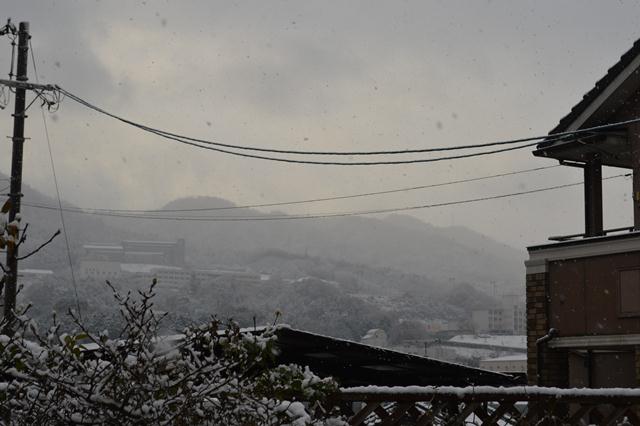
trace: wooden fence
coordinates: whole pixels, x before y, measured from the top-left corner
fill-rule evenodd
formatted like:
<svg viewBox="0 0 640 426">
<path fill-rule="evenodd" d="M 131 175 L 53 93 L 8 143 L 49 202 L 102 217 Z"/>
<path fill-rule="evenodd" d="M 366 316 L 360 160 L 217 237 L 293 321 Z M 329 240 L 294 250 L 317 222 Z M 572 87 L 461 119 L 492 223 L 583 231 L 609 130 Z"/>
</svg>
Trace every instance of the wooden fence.
<svg viewBox="0 0 640 426">
<path fill-rule="evenodd" d="M 345 388 L 336 396 L 335 402 L 349 418 L 350 425 L 535 425 L 640 425 L 640 389 L 564 389 L 521 386 L 508 388 L 483 386 L 462 388 L 448 387 L 369 387 Z"/>
</svg>

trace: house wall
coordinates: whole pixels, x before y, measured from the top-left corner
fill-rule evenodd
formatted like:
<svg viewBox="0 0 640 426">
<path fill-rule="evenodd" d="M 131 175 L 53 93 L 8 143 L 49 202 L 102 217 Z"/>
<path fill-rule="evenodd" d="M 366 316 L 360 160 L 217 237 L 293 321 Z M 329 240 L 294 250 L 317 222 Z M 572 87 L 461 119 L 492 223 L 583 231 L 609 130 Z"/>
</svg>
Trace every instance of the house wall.
<svg viewBox="0 0 640 426">
<path fill-rule="evenodd" d="M 538 349 L 536 341 L 547 334 L 549 330 L 548 307 L 549 273 L 534 273 L 526 276 L 527 335 L 527 377 L 530 385 L 563 387 L 568 387 L 569 378 L 568 374 L 569 368 L 567 351 L 563 349 L 551 349 L 546 345 L 542 346 L 543 367 L 540 377 L 538 377 Z"/>
<path fill-rule="evenodd" d="M 548 266 L 549 274 L 550 311 L 549 326 L 557 329 L 562 336 L 629 334 L 640 333 L 640 311 L 637 315 L 620 312 L 621 297 L 626 296 L 620 292 L 620 274 L 627 270 L 640 267 L 640 251 L 566 260 L 551 261 Z M 640 281 L 635 285 L 640 289 Z"/>
<path fill-rule="evenodd" d="M 527 262 L 527 344 L 528 360 L 527 369 L 529 383 L 546 386 L 573 387 L 587 386 L 596 387 L 610 386 L 625 387 L 640 385 L 640 346 L 636 346 L 640 340 L 640 232 L 610 237 L 601 237 L 576 243 L 539 246 L 529 250 L 530 258 Z M 543 371 L 537 376 L 538 360 L 538 349 L 535 342 L 547 333 L 550 328 L 555 328 L 559 336 L 542 346 Z"/>
</svg>

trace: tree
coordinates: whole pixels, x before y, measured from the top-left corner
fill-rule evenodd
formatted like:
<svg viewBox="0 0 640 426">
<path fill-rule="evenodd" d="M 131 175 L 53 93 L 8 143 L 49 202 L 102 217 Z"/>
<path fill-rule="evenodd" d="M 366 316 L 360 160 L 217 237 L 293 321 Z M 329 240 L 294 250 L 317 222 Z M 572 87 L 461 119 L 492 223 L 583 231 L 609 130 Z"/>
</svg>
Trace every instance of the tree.
<svg viewBox="0 0 640 426">
<path fill-rule="evenodd" d="M 327 398 L 338 389 L 333 379 L 321 379 L 305 368 L 295 365 L 274 365 L 276 336 L 273 327 L 250 331 L 242 330 L 232 321 L 222 322 L 214 318 L 205 324 L 186 327 L 181 337 L 161 338 L 157 333 L 164 315 L 158 315 L 152 310 L 155 280 L 149 289 L 138 293 L 136 299 L 129 293 L 123 296 L 115 288 L 110 287 L 119 306 L 124 326 L 116 338 L 110 338 L 107 332 L 95 333 L 88 329 L 80 316 L 72 310 L 68 311 L 77 329 L 71 334 L 60 333 L 60 326 L 54 314 L 53 325 L 42 332 L 27 314 L 28 308 L 18 312 L 14 335 L 0 335 L 0 410 L 12 425 L 26 424 L 189 425 L 297 425 L 317 424 L 336 425 L 344 423 L 327 411 Z"/>
</svg>

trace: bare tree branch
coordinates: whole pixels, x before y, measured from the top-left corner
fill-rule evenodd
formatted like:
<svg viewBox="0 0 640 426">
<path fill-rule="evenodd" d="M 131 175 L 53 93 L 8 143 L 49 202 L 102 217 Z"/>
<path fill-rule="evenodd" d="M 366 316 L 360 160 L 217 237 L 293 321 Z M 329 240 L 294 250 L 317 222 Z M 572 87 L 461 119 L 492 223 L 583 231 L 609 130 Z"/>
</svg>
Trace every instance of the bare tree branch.
<svg viewBox="0 0 640 426">
<path fill-rule="evenodd" d="M 21 236 L 17 244 L 16 243 L 16 248 L 21 246 L 26 240 L 27 236 L 27 231 L 29 224 L 27 224 L 29 223 L 25 224 L 24 228 L 23 228 Z"/>
<path fill-rule="evenodd" d="M 42 244 L 37 248 L 31 252 L 26 255 L 16 258 L 20 261 L 25 259 L 35 254 L 45 247 L 47 245 L 51 243 L 61 232 L 62 231 L 58 230 L 50 237 L 51 238 Z"/>
</svg>

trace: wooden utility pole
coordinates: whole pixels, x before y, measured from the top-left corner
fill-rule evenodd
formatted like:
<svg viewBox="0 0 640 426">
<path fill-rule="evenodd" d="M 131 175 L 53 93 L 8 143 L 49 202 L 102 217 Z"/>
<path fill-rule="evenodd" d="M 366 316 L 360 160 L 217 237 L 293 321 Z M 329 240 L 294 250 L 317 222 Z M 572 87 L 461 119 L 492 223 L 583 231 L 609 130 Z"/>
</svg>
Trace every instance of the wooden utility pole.
<svg viewBox="0 0 640 426">
<path fill-rule="evenodd" d="M 9 222 L 13 222 L 20 211 L 22 183 L 23 149 L 24 141 L 24 126 L 26 117 L 26 88 L 18 85 L 15 90 L 14 128 L 13 129 L 10 192 L 9 196 L 11 203 L 9 214 Z M 7 247 L 6 267 L 9 271 L 6 275 L 4 290 L 4 317 L 7 321 L 9 331 L 15 318 L 18 265 L 18 240 Z M 28 81 L 27 72 L 29 40 L 29 22 L 20 22 L 18 32 L 18 46 L 16 79 L 19 84 Z"/>
</svg>

